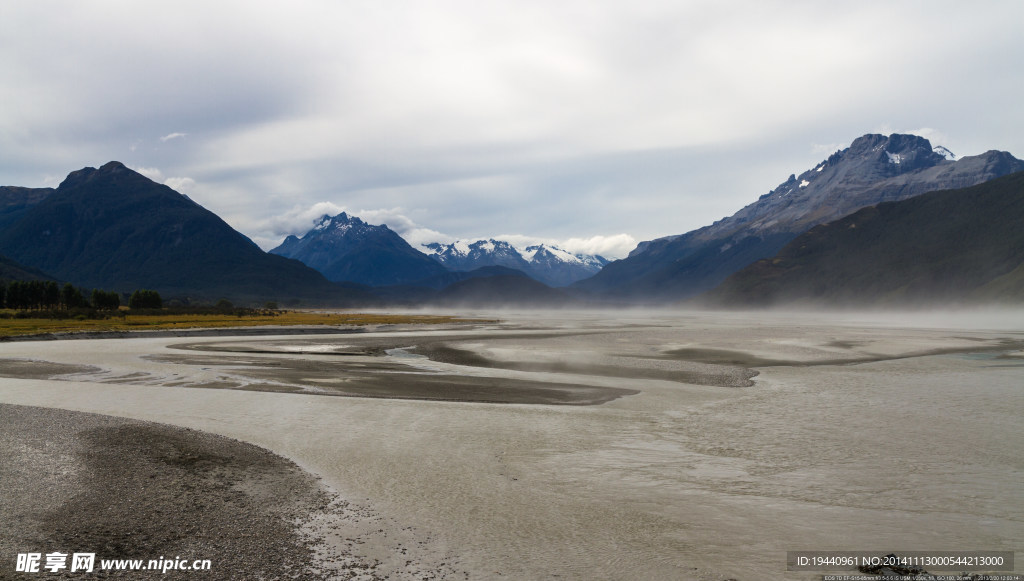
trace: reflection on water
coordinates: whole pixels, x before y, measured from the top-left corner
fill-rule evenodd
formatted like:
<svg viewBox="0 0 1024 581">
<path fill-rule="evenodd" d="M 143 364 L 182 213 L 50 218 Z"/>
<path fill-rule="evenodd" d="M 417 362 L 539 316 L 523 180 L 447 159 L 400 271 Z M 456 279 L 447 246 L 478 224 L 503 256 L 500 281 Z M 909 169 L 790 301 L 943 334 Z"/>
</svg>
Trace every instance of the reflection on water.
<svg viewBox="0 0 1024 581">
<path fill-rule="evenodd" d="M 851 318 L 744 315 L 562 313 L 540 317 L 505 314 L 506 324 L 486 329 L 371 333 L 358 336 L 266 339 L 276 353 L 255 353 L 248 338 L 246 356 L 264 361 L 358 361 L 363 355 L 391 365 L 430 362 L 421 372 L 462 377 L 470 385 L 508 378 L 539 384 L 620 388 L 637 392 L 596 406 L 470 403 L 333 397 L 242 391 L 179 389 L 165 385 L 101 384 L 79 375 L 80 383 L 1 380 L 0 400 L 62 406 L 176 423 L 252 441 L 295 459 L 345 495 L 389 515 L 380 534 L 430 534 L 411 543 L 422 551 L 446 556 L 476 579 L 820 579 L 820 574 L 784 571 L 787 550 L 1015 550 L 1024 540 L 1024 437 L 1020 428 L 1024 399 L 1024 370 L 1018 366 L 1022 330 L 860 324 Z M 127 379 L 132 371 L 153 377 L 202 372 L 198 367 L 152 356 L 182 356 L 169 340 L 0 345 L 0 358 L 40 358 L 65 365 L 96 365 Z M 729 387 L 686 379 L 741 373 L 749 366 L 758 373 L 749 387 Z M 427 345 L 440 344 L 474 356 L 445 360 Z M 367 355 L 366 347 L 388 345 L 379 355 Z M 383 551 L 383 562 L 409 557 Z"/>
</svg>

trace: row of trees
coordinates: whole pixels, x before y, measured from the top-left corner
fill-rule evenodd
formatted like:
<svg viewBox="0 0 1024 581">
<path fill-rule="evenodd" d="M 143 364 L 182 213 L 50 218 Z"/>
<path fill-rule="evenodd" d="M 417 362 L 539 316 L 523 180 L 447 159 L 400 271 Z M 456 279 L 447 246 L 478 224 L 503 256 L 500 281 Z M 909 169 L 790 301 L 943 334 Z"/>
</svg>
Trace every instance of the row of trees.
<svg viewBox="0 0 1024 581">
<path fill-rule="evenodd" d="M 87 297 L 84 291 L 68 283 L 61 286 L 53 281 L 34 281 L 14 281 L 7 283 L 0 281 L 0 307 L 18 310 L 57 310 L 92 309 L 104 311 L 119 309 L 123 296 L 116 292 L 93 289 Z M 162 299 L 157 291 L 141 289 L 134 292 L 128 300 L 128 306 L 133 309 L 158 309 L 162 307 Z"/>
</svg>

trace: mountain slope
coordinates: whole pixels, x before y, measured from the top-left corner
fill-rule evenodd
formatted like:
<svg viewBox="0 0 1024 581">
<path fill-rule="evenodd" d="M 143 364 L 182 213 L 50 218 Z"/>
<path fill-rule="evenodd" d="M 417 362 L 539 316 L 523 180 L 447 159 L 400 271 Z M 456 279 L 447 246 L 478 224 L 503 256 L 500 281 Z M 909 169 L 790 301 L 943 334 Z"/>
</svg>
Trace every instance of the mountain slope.
<svg viewBox="0 0 1024 581">
<path fill-rule="evenodd" d="M 549 307 L 564 306 L 571 302 L 571 297 L 561 290 L 552 288 L 529 277 L 517 274 L 504 274 L 500 275 L 469 278 L 452 284 L 439 291 L 431 301 L 435 304 L 447 306 L 521 307 Z"/>
<path fill-rule="evenodd" d="M 700 298 L 708 303 L 723 305 L 773 305 L 804 301 L 827 305 L 915 304 L 969 300 L 1024 301 L 1024 171 L 964 189 L 928 193 L 903 201 L 885 203 L 862 209 L 842 219 L 815 227 L 793 240 L 773 258 L 760 260 L 729 277 L 723 284 Z"/>
<path fill-rule="evenodd" d="M 5 256 L 0 256 L 0 281 L 29 280 L 38 280 L 47 281 L 55 279 L 37 269 L 23 265 Z"/>
<path fill-rule="evenodd" d="M 270 253 L 296 259 L 317 270 L 331 281 L 348 281 L 374 286 L 407 284 L 414 281 L 440 275 L 448 270 L 413 248 L 396 233 L 384 225 L 376 226 L 367 224 L 358 218 L 342 212 L 335 217 L 323 216 L 311 231 L 301 238 L 290 236 Z"/>
<path fill-rule="evenodd" d="M 837 219 L 865 206 L 905 199 L 930 191 L 966 187 L 1024 169 L 1024 163 L 1005 152 L 992 151 L 954 161 L 946 149 L 934 148 L 925 138 L 895 134 L 890 136 L 866 135 L 799 176 L 793 174 L 783 183 L 733 215 L 708 226 L 685 234 L 642 243 L 629 257 L 609 264 L 592 278 L 576 283 L 576 287 L 594 294 L 648 300 L 678 300 L 711 289 L 734 272 L 759 259 L 772 256 L 799 234 L 816 225 Z"/>
<path fill-rule="evenodd" d="M 526 274 L 519 270 L 500 266 L 488 266 L 468 271 L 447 271 L 441 274 L 428 278 L 415 281 L 409 284 L 413 286 L 439 290 L 443 289 L 453 284 L 473 278 L 500 276 L 518 276 L 530 278 Z"/>
<path fill-rule="evenodd" d="M 237 300 L 303 297 L 324 301 L 344 301 L 346 292 L 298 262 L 267 254 L 211 212 L 164 185 L 158 184 L 115 161 L 96 169 L 88 168 L 72 172 L 54 192 L 27 210 L 21 218 L 0 233 L 0 251 L 18 261 L 79 285 L 121 291 L 150 287 L 165 294 L 215 299 L 224 296 Z"/>
<path fill-rule="evenodd" d="M 566 286 L 595 274 L 608 262 L 604 257 L 574 254 L 556 247 L 543 244 L 518 248 L 506 241 L 488 239 L 469 242 L 460 241 L 449 244 L 432 243 L 424 245 L 430 257 L 454 271 L 469 271 L 484 267 L 497 266 L 516 269 L 549 286 Z"/>
<path fill-rule="evenodd" d="M 54 192 L 54 188 L 29 188 L 13 186 L 0 186 L 0 232 L 19 220 L 29 209 L 43 200 Z"/>
</svg>

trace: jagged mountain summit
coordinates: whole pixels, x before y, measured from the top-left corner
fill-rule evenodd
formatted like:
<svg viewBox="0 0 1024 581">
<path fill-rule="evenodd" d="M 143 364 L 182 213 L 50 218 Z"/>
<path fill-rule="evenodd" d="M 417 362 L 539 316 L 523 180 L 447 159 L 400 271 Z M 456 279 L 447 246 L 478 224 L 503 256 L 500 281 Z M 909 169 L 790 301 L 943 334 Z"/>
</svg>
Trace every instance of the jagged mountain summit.
<svg viewBox="0 0 1024 581">
<path fill-rule="evenodd" d="M 213 300 L 224 297 L 242 301 L 312 299 L 325 304 L 344 304 L 355 293 L 328 282 L 323 276 L 299 262 L 264 253 L 259 247 L 207 209 L 168 187 L 155 182 L 117 162 L 110 162 L 97 169 L 89 167 L 70 173 L 56 190 L 31 192 L 22 197 L 11 223 L 0 231 L 0 252 L 19 262 L 76 285 L 126 292 L 141 288 L 155 289 L 166 295 Z"/>
<path fill-rule="evenodd" d="M 289 235 L 278 247 L 271 249 L 271 253 L 299 260 L 320 272 L 331 281 L 348 281 L 373 286 L 398 285 L 429 278 L 446 272 L 446 268 L 413 248 L 396 233 L 384 225 L 370 225 L 358 218 L 343 212 L 335 216 L 323 215 L 313 228 L 301 238 Z"/>
<path fill-rule="evenodd" d="M 609 264 L 594 276 L 576 284 L 578 288 L 598 295 L 654 301 L 680 300 L 711 289 L 731 274 L 759 259 L 771 257 L 796 236 L 816 225 L 836 220 L 866 206 L 906 199 L 931 191 L 968 187 L 1024 169 L 1024 163 L 1006 152 L 994 151 L 957 159 L 945 148 L 934 148 L 928 140 L 918 136 L 897 134 L 888 136 L 869 134 L 856 139 L 849 148 L 837 152 L 822 162 L 798 175 L 792 175 L 777 187 L 733 215 L 708 226 L 684 234 L 641 243 L 627 258 Z"/>
<path fill-rule="evenodd" d="M 606 265 L 610 261 L 599 255 L 574 254 L 558 247 L 541 244 L 528 246 L 520 252 L 531 266 L 527 272 L 530 276 L 550 286 L 557 287 L 567 286 L 577 281 L 593 275 Z"/>
<path fill-rule="evenodd" d="M 471 271 L 482 267 L 499 266 L 519 270 L 539 281 L 553 287 L 566 286 L 594 274 L 610 261 L 600 256 L 574 254 L 552 245 L 541 244 L 519 248 L 506 241 L 488 239 L 469 242 L 459 241 L 449 244 L 433 243 L 423 245 L 430 257 L 453 271 Z"/>
</svg>

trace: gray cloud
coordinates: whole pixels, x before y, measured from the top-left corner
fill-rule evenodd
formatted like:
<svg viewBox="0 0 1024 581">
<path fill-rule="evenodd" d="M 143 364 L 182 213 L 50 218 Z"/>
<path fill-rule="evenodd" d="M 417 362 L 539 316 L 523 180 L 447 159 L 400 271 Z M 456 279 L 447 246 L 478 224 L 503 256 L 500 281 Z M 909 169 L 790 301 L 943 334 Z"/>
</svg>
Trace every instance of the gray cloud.
<svg viewBox="0 0 1024 581">
<path fill-rule="evenodd" d="M 964 156 L 998 148 L 1024 156 L 1021 55 L 1024 5 L 1015 1 L 903 3 L 601 1 L 389 2 L 201 2 L 146 4 L 113 0 L 91 2 L 12 0 L 0 21 L 0 95 L 0 184 L 51 186 L 54 176 L 115 159 L 174 178 L 164 178 L 265 246 L 286 233 L 284 217 L 322 203 L 383 215 L 395 210 L 414 221 L 407 231 L 468 238 L 508 233 L 548 240 L 606 238 L 626 234 L 639 240 L 688 231 L 729 214 L 869 130 L 916 131 Z"/>
</svg>

